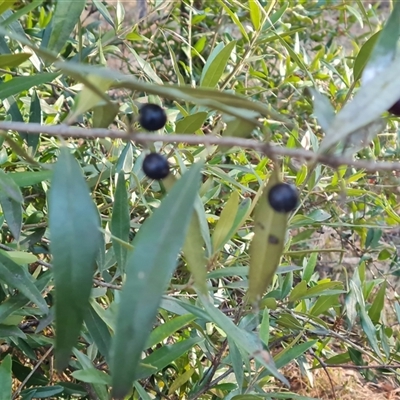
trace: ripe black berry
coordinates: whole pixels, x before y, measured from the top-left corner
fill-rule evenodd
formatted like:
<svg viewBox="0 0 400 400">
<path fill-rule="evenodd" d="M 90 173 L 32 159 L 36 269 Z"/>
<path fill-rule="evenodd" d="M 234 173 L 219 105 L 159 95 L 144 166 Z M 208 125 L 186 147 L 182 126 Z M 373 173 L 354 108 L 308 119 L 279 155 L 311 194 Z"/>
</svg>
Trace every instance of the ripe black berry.
<svg viewBox="0 0 400 400">
<path fill-rule="evenodd" d="M 399 116 L 400 116 L 400 100 L 397 101 L 397 102 L 390 107 L 388 111 L 394 115 Z"/>
<path fill-rule="evenodd" d="M 157 153 L 151 153 L 146 155 L 143 161 L 142 168 L 147 177 L 158 180 L 163 179 L 169 174 L 169 165 L 167 159 L 163 156 Z"/>
<path fill-rule="evenodd" d="M 147 130 L 151 131 L 155 131 L 160 129 L 164 127 L 167 121 L 167 117 L 165 111 L 158 105 L 149 103 L 142 106 L 139 111 L 139 122 L 142 127 Z"/>
<path fill-rule="evenodd" d="M 268 200 L 270 205 L 275 211 L 280 212 L 289 212 L 294 210 L 298 202 L 298 193 L 297 189 L 293 186 L 285 183 L 278 183 L 269 190 L 268 196 Z"/>
</svg>

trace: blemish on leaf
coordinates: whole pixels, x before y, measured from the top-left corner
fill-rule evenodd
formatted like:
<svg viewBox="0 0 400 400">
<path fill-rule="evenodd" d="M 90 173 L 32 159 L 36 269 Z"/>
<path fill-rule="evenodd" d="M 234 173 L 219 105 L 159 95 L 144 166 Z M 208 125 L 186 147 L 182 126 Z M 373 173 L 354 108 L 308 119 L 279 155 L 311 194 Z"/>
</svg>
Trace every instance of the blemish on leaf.
<svg viewBox="0 0 400 400">
<path fill-rule="evenodd" d="M 265 225 L 258 221 L 256 224 L 261 230 L 265 230 Z"/>
<path fill-rule="evenodd" d="M 271 234 L 272 235 L 269 235 L 268 239 L 268 243 L 271 244 L 279 244 L 279 238 Z"/>
</svg>

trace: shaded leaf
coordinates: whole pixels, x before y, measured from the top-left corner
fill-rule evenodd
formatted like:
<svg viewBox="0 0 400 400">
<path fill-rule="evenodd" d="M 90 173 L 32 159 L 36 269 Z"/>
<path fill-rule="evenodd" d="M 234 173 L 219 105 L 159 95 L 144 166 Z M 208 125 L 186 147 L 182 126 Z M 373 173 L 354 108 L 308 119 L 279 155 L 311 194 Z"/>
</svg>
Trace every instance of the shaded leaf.
<svg viewBox="0 0 400 400">
<path fill-rule="evenodd" d="M 31 301 L 37 305 L 45 315 L 48 311 L 48 307 L 39 290 L 35 285 L 32 277 L 25 268 L 17 264 L 9 258 L 0 253 L 0 280 L 10 286 L 16 289 Z"/>
<path fill-rule="evenodd" d="M 55 299 L 56 335 L 56 346 L 55 351 L 58 368 L 62 369 L 68 364 L 69 356 L 79 334 L 85 313 L 88 308 L 93 275 L 97 254 L 100 248 L 101 240 L 99 217 L 78 164 L 66 148 L 62 148 L 57 162 L 55 166 L 49 198 L 49 224 L 51 235 L 51 249 L 53 257 L 53 268 L 56 291 Z"/>
<path fill-rule="evenodd" d="M 21 192 L 18 186 L 10 176 L 1 170 L 0 171 L 0 203 L 5 219 L 12 234 L 17 241 L 19 240 L 22 226 L 22 209 L 23 197 Z"/>
<path fill-rule="evenodd" d="M 137 375 L 137 379 L 144 379 L 153 374 L 163 369 L 176 360 L 191 349 L 198 343 L 202 342 L 205 339 L 198 337 L 194 337 L 186 340 L 180 341 L 171 345 L 165 345 L 161 347 L 153 352 L 148 356 L 141 360 L 141 364 L 138 368 Z"/>
<path fill-rule="evenodd" d="M 117 238 L 129 244 L 130 220 L 128 197 L 123 170 L 118 175 L 117 183 L 116 187 L 110 227 L 113 236 L 112 241 L 115 255 L 119 267 L 121 271 L 124 271 L 125 267 L 127 252 L 127 248 L 114 238 Z"/>
<path fill-rule="evenodd" d="M 12 370 L 11 372 L 12 364 L 12 359 L 9 353 L 0 363 L 0 400 L 12 400 Z"/>
<path fill-rule="evenodd" d="M 141 360 L 141 353 L 145 345 L 160 303 L 162 295 L 176 265 L 176 259 L 179 251 L 183 245 L 194 207 L 194 203 L 199 186 L 200 170 L 203 164 L 195 164 L 174 185 L 169 193 L 149 219 L 144 223 L 133 241 L 134 249 L 129 255 L 126 264 L 127 278 L 121 294 L 121 301 L 117 319 L 116 331 L 113 343 L 113 356 L 111 364 L 114 396 L 121 399 L 130 389 L 139 372 L 139 364 Z"/>
<path fill-rule="evenodd" d="M 280 373 L 276 367 L 273 359 L 269 353 L 263 349 L 261 342 L 257 336 L 250 332 L 244 330 L 235 325 L 232 320 L 228 317 L 212 304 L 209 298 L 205 295 L 199 293 L 199 298 L 205 309 L 210 319 L 225 332 L 227 336 L 233 340 L 239 349 L 241 349 L 251 357 L 253 357 L 262 365 L 263 365 L 270 374 L 278 379 L 286 385 L 289 386 L 287 379 Z"/>
<path fill-rule="evenodd" d="M 75 371 L 70 374 L 76 379 L 87 383 L 109 385 L 111 382 L 111 378 L 108 374 L 93 367 L 94 368 L 91 368 L 80 370 Z"/>
</svg>

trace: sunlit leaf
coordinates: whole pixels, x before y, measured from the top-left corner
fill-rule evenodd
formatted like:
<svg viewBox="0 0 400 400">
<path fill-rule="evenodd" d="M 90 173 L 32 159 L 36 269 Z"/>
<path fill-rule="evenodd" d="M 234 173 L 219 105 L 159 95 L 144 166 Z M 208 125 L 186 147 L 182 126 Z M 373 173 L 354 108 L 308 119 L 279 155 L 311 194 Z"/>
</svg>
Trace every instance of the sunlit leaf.
<svg viewBox="0 0 400 400">
<path fill-rule="evenodd" d="M 72 1 L 57 1 L 55 9 L 50 25 L 46 29 L 50 29 L 50 36 L 46 46 L 47 49 L 56 53 L 60 52 L 68 40 L 74 28 L 78 21 L 85 6 L 86 2 L 85 0 L 76 0 Z"/>
</svg>

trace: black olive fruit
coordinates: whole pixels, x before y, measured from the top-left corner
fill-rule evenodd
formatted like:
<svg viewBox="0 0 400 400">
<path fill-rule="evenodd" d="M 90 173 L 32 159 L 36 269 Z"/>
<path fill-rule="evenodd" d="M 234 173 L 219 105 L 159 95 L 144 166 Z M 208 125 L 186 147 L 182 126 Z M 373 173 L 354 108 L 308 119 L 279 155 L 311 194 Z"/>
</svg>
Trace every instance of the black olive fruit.
<svg viewBox="0 0 400 400">
<path fill-rule="evenodd" d="M 275 211 L 280 212 L 289 212 L 294 210 L 298 203 L 298 193 L 297 189 L 293 186 L 289 184 L 285 183 L 278 183 L 269 190 L 268 196 L 268 200 L 270 205 Z"/>
<path fill-rule="evenodd" d="M 163 156 L 157 153 L 151 153 L 146 155 L 143 161 L 142 168 L 147 177 L 158 180 L 163 179 L 169 174 L 169 165 L 167 159 Z"/>
<path fill-rule="evenodd" d="M 155 131 L 160 129 L 164 127 L 167 121 L 167 116 L 164 110 L 157 104 L 147 103 L 142 106 L 139 110 L 139 122 L 141 126 L 145 129 L 149 131 Z"/>
<path fill-rule="evenodd" d="M 390 107 L 388 111 L 394 115 L 399 116 L 400 116 L 400 100 L 397 101 L 397 102 Z"/>
</svg>

